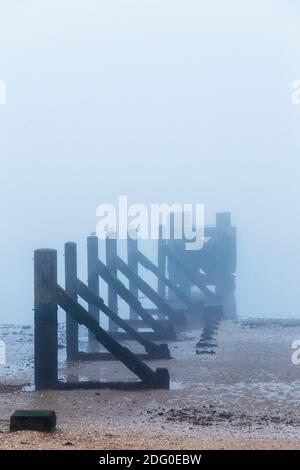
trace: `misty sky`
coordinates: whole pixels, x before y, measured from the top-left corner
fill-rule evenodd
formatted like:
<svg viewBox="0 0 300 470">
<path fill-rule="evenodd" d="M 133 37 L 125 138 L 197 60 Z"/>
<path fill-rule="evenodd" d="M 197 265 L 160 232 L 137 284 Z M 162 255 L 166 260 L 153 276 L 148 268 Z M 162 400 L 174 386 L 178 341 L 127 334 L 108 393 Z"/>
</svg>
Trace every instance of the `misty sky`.
<svg viewBox="0 0 300 470">
<path fill-rule="evenodd" d="M 229 210 L 238 229 L 238 262 L 237 283 L 238 307 L 240 315 L 296 316 L 300 315 L 299 278 L 299 253 L 300 227 L 299 204 L 300 106 L 291 105 L 291 87 L 294 80 L 300 79 L 300 6 L 296 0 L 148 0 L 42 0 L 0 0 L 0 79 L 7 83 L 7 105 L 0 106 L 1 282 L 1 322 L 31 323 L 33 302 L 33 249 L 43 247 L 58 248 L 60 265 L 63 265 L 63 243 L 71 240 L 79 242 L 81 272 L 84 281 L 85 236 L 96 230 L 96 205 L 105 202 L 116 202 L 119 195 L 128 195 L 130 201 L 143 203 L 178 202 L 205 203 L 207 223 L 212 223 L 216 211 Z"/>
</svg>

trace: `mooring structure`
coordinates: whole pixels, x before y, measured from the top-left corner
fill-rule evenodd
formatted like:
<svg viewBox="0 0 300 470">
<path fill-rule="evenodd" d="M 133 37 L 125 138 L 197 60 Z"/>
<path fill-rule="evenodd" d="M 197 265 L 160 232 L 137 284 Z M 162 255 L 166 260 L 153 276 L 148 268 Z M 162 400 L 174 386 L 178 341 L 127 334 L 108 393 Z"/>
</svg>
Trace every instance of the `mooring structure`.
<svg viewBox="0 0 300 470">
<path fill-rule="evenodd" d="M 167 368 L 158 368 L 154 371 L 127 348 L 123 346 L 108 334 L 88 312 L 57 283 L 57 254 L 56 250 L 43 249 L 35 251 L 34 258 L 35 288 L 35 385 L 37 389 L 55 388 L 60 389 L 95 388 L 169 388 L 169 375 Z M 59 305 L 76 323 L 84 325 L 94 336 L 95 340 L 99 342 L 105 349 L 128 368 L 141 381 L 125 382 L 77 382 L 73 383 L 60 381 L 58 373 L 58 324 L 57 311 Z"/>
<path fill-rule="evenodd" d="M 236 314 L 235 283 L 237 239 L 236 229 L 231 223 L 231 214 L 228 212 L 216 213 L 216 222 L 214 226 L 204 226 L 204 244 L 200 250 L 190 251 L 185 249 L 185 244 L 187 240 L 183 238 L 178 240 L 174 238 L 174 215 L 171 221 L 170 240 L 165 240 L 160 237 L 158 251 L 158 265 L 160 272 L 190 298 L 196 295 L 192 288 L 196 288 L 200 291 L 198 298 L 204 305 L 215 304 L 222 305 L 224 317 L 233 318 Z M 178 301 L 172 289 L 166 287 L 160 278 L 158 286 L 158 293 L 176 305 Z"/>
<path fill-rule="evenodd" d="M 66 389 L 79 388 L 169 388 L 169 374 L 166 368 L 152 369 L 144 360 L 166 360 L 171 358 L 168 342 L 176 341 L 179 333 L 187 327 L 187 318 L 203 318 L 204 331 L 198 344 L 201 355 L 210 341 L 209 334 L 218 324 L 221 318 L 235 316 L 236 228 L 231 226 L 230 213 L 218 213 L 216 217 L 216 225 L 204 227 L 205 240 L 201 250 L 185 251 L 185 239 L 176 240 L 171 229 L 169 240 L 163 237 L 164 226 L 160 228 L 160 236 L 158 241 L 157 262 L 153 261 L 139 250 L 137 238 L 129 234 L 127 245 L 127 261 L 123 260 L 117 253 L 117 240 L 114 234 L 109 234 L 105 243 L 105 263 L 100 259 L 98 237 L 93 235 L 87 238 L 87 262 L 88 280 L 85 284 L 77 275 L 77 246 L 75 242 L 65 243 L 65 289 L 57 283 L 57 251 L 49 249 L 36 250 L 34 257 L 35 281 L 35 383 L 37 389 L 48 388 Z M 66 349 L 68 361 L 91 361 L 116 360 L 125 365 L 135 376 L 136 380 L 129 382 L 80 382 L 72 383 L 59 380 L 58 361 L 58 329 L 57 310 L 59 306 L 66 312 Z M 79 347 L 79 324 L 87 328 L 90 345 L 98 342 L 105 351 L 81 351 Z M 140 265 L 156 277 L 156 286 L 151 285 L 140 273 Z M 137 354 L 122 343 L 125 339 L 141 346 L 145 352 Z M 129 311 L 128 319 L 119 310 L 119 297 L 127 304 Z M 107 284 L 107 302 L 100 295 L 100 279 Z M 140 292 L 155 306 L 147 309 L 140 300 Z M 105 316 L 109 327 L 104 329 L 102 320 Z M 127 285 L 117 276 L 120 272 L 126 279 Z M 83 299 L 88 305 L 86 310 L 80 303 Z M 171 227 L 174 223 L 171 218 Z"/>
<path fill-rule="evenodd" d="M 78 296 L 88 303 L 91 317 L 99 323 L 98 312 L 102 312 L 108 319 L 127 334 L 128 338 L 135 341 L 144 347 L 146 354 L 138 354 L 139 357 L 145 359 L 167 359 L 171 358 L 169 349 L 166 343 L 156 344 L 134 328 L 114 310 L 106 304 L 99 294 L 99 282 L 95 283 L 91 283 L 91 277 L 88 284 L 94 286 L 94 291 L 79 279 L 77 275 L 77 245 L 73 242 L 65 243 L 65 280 L 66 292 L 71 298 L 77 302 Z M 78 323 L 71 315 L 67 314 L 66 323 L 67 347 L 67 359 L 72 361 L 77 360 L 103 360 L 114 359 L 115 355 L 99 352 L 83 352 L 79 351 L 78 342 Z M 94 263 L 94 270 L 89 270 L 90 274 L 98 276 L 104 268 L 109 285 L 116 286 L 116 291 L 121 293 L 126 299 L 129 297 L 130 305 L 134 305 L 137 310 L 143 318 L 150 321 L 150 327 L 153 323 L 156 331 L 157 327 L 156 323 L 150 315 L 145 312 L 140 303 L 137 305 L 137 300 L 133 298 L 122 283 L 112 275 L 102 263 Z M 94 249 L 98 244 L 98 239 L 95 237 L 88 237 L 88 247 Z M 97 309 L 96 313 L 93 309 Z"/>
</svg>

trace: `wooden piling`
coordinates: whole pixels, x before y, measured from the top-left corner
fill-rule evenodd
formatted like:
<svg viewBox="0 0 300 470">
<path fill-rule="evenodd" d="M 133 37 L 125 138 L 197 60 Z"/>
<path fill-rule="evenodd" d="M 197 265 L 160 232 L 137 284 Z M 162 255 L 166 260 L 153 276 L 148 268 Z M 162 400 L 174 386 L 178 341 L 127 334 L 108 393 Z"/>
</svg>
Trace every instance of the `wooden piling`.
<svg viewBox="0 0 300 470">
<path fill-rule="evenodd" d="M 43 389 L 52 388 L 58 383 L 58 359 L 57 355 L 58 347 L 58 333 L 56 292 L 57 278 L 57 254 L 56 250 L 46 249 L 40 249 L 35 251 L 34 256 L 34 353 L 34 367 L 35 383 L 36 389 Z"/>
<path fill-rule="evenodd" d="M 220 213 L 216 213 L 216 228 L 221 230 L 230 228 L 231 226 L 231 213 L 229 212 L 224 212 Z"/>
<path fill-rule="evenodd" d="M 185 244 L 186 242 L 182 231 L 182 238 L 176 238 L 176 214 L 171 212 L 169 223 L 169 239 L 167 244 L 171 249 L 177 256 L 179 260 L 185 260 L 186 256 Z M 168 257 L 168 261 L 167 265 L 168 269 L 168 276 L 173 285 L 177 285 L 187 296 L 191 297 L 191 285 L 189 279 L 179 270 L 176 262 Z M 176 305 L 177 301 L 176 297 L 173 291 L 169 287 L 168 292 L 168 299 Z M 182 224 L 184 223 L 184 213 L 182 216 Z M 182 225 L 183 230 L 184 225 Z"/>
<path fill-rule="evenodd" d="M 169 218 L 168 237 L 167 245 L 173 249 L 175 252 L 174 232 L 175 228 L 174 226 L 175 224 L 174 213 L 171 213 Z M 178 284 L 177 271 L 176 266 L 171 259 L 168 258 L 167 266 L 168 272 L 168 277 L 171 281 L 173 283 L 177 285 Z M 167 292 L 167 298 L 174 301 L 174 297 L 172 300 L 172 295 L 174 295 L 170 289 L 168 287 Z"/>
<path fill-rule="evenodd" d="M 77 253 L 76 244 L 73 242 L 69 242 L 65 244 L 65 289 L 67 294 L 73 299 L 77 302 L 77 287 L 76 283 L 77 279 Z M 66 342 L 67 360 L 70 361 L 76 360 L 78 353 L 78 324 L 67 312 L 66 317 Z"/>
<path fill-rule="evenodd" d="M 118 271 L 116 263 L 117 249 L 117 239 L 115 233 L 109 233 L 106 239 L 106 265 L 110 272 L 113 276 L 117 277 Z M 118 315 L 118 295 L 113 287 L 108 283 L 108 307 L 114 312 Z M 109 331 L 117 331 L 117 326 L 114 321 L 109 320 Z"/>
<path fill-rule="evenodd" d="M 165 249 L 166 241 L 164 238 L 164 230 L 167 230 L 161 224 L 159 227 L 158 252 L 158 257 L 157 261 L 158 269 L 162 276 L 166 277 L 166 256 Z M 166 300 L 166 286 L 164 282 L 163 282 L 161 278 L 158 278 L 158 295 L 165 300 Z"/>
<path fill-rule="evenodd" d="M 138 258 L 137 254 L 138 250 L 138 241 L 135 237 L 135 233 L 129 230 L 127 238 L 127 257 L 128 255 L 127 263 L 130 269 L 136 274 L 138 274 Z M 132 294 L 138 299 L 139 291 L 135 283 L 132 282 L 132 280 L 129 280 L 129 289 Z M 130 309 L 130 320 L 135 320 L 139 318 L 135 311 L 131 306 Z"/>
<path fill-rule="evenodd" d="M 224 317 L 235 317 L 237 312 L 236 306 L 235 289 L 235 278 L 234 274 L 236 269 L 236 229 L 231 224 L 231 212 L 216 213 L 216 225 L 217 235 L 221 248 L 221 252 L 219 256 L 219 278 L 216 283 L 216 293 L 222 300 Z"/>
<path fill-rule="evenodd" d="M 94 235 L 92 235 L 87 238 L 87 261 L 88 267 L 87 265 L 88 275 L 88 287 L 95 295 L 99 296 L 99 279 L 97 267 L 97 263 L 99 254 L 98 237 Z M 99 310 L 94 304 L 88 304 L 88 310 L 89 314 L 100 324 L 100 317 Z M 90 341 L 94 341 L 94 336 L 92 332 L 88 331 L 88 337 Z"/>
</svg>

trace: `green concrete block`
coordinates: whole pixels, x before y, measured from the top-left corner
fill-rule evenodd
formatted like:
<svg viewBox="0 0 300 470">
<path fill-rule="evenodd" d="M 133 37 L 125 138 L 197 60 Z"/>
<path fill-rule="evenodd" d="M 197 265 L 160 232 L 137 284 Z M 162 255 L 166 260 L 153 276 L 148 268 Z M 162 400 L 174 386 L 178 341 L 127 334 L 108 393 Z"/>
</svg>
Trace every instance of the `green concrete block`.
<svg viewBox="0 0 300 470">
<path fill-rule="evenodd" d="M 10 432 L 25 430 L 37 431 L 44 432 L 50 432 L 54 430 L 56 426 L 56 415 L 54 411 L 50 410 L 18 410 L 10 417 Z"/>
</svg>

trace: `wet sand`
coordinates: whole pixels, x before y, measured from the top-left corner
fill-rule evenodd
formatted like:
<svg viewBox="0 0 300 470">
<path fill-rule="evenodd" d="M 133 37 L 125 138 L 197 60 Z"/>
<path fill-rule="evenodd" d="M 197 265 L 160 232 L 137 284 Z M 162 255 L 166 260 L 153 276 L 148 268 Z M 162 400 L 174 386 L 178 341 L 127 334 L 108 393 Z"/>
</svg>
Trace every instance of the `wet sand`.
<svg viewBox="0 0 300 470">
<path fill-rule="evenodd" d="M 27 387 L 26 391 L 6 388 L 6 385 L 16 386 L 32 382 L 33 374 L 32 349 L 32 330 L 19 327 L 1 327 L 0 338 L 7 342 L 8 366 L 0 366 L 0 449 L 229 449 L 300 449 L 300 367 L 291 363 L 291 343 L 300 337 L 300 327 L 265 324 L 260 327 L 250 327 L 224 320 L 216 336 L 217 344 L 214 355 L 197 355 L 195 346 L 200 336 L 200 330 L 182 333 L 179 342 L 169 343 L 174 359 L 167 361 L 149 361 L 150 367 L 168 366 L 171 377 L 171 390 L 123 391 L 96 390 L 82 391 L 56 391 L 36 392 Z M 67 367 L 64 361 L 63 331 L 60 340 L 60 371 L 62 378 L 76 380 L 132 380 L 133 376 L 121 365 L 115 362 L 73 364 Z M 19 408 L 40 409 L 55 409 L 58 418 L 57 431 L 50 435 L 30 432 L 8 433 L 9 415 Z"/>
</svg>

